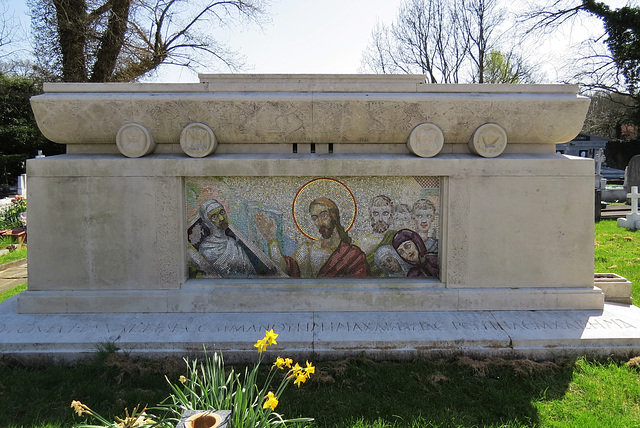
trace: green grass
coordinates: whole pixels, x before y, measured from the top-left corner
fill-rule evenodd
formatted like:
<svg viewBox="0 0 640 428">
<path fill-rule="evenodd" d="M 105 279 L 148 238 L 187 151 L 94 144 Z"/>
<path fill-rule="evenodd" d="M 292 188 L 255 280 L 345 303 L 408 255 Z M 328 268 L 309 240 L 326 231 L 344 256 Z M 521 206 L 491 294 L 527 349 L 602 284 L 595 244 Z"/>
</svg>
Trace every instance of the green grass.
<svg viewBox="0 0 640 428">
<path fill-rule="evenodd" d="M 640 427 L 640 369 L 623 361 L 558 360 L 551 362 L 491 359 L 481 360 L 460 357 L 440 360 L 417 360 L 409 362 L 376 362 L 361 358 L 318 363 L 316 375 L 300 388 L 289 388 L 281 399 L 277 410 L 287 417 L 307 416 L 316 418 L 315 428 L 345 428 L 538 427 L 594 427 Z M 67 427 L 80 422 L 69 407 L 72 400 L 79 400 L 106 416 L 122 415 L 125 407 L 132 409 L 137 403 L 155 405 L 170 393 L 163 375 L 176 378 L 184 372 L 185 364 L 179 359 L 141 361 L 129 358 L 104 345 L 93 360 L 74 365 L 24 365 L 0 359 L 0 427 L 49 428 Z M 639 302 L 640 274 L 640 233 L 617 228 L 614 221 L 605 220 L 596 225 L 595 271 L 617 273 L 634 282 L 634 301 Z"/>
<path fill-rule="evenodd" d="M 19 285 L 8 290 L 1 292 L 0 293 L 0 302 L 14 296 L 27 289 L 27 283 L 26 283 Z"/>
<path fill-rule="evenodd" d="M 287 417 L 310 416 L 316 419 L 315 428 L 508 427 L 632 427 L 640 424 L 640 375 L 638 370 L 616 361 L 593 362 L 580 359 L 549 362 L 491 359 L 481 361 L 460 357 L 440 360 L 418 360 L 410 362 L 376 362 L 361 358 L 318 363 L 316 375 L 300 388 L 289 388 L 281 398 L 277 410 Z M 20 365 L 0 360 L 0 426 L 40 428 L 70 426 L 81 421 L 69 407 L 72 400 L 78 399 L 103 415 L 123 415 L 125 407 L 131 408 L 139 403 L 154 405 L 170 393 L 164 378 L 165 373 L 175 381 L 184 371 L 184 363 L 177 358 L 149 361 L 135 360 L 121 354 L 102 352 L 92 361 L 74 365 Z"/>
<path fill-rule="evenodd" d="M 640 231 L 632 231 L 628 229 L 617 227 L 616 220 L 603 220 L 596 224 L 595 255 L 595 272 L 602 273 L 615 273 L 624 277 L 633 282 L 632 295 L 634 302 L 640 302 Z"/>
<path fill-rule="evenodd" d="M 1 256 L 0 257 L 0 264 L 2 264 L 17 260 L 26 258 L 27 256 L 27 248 L 26 246 L 22 246 L 22 247 Z"/>
</svg>

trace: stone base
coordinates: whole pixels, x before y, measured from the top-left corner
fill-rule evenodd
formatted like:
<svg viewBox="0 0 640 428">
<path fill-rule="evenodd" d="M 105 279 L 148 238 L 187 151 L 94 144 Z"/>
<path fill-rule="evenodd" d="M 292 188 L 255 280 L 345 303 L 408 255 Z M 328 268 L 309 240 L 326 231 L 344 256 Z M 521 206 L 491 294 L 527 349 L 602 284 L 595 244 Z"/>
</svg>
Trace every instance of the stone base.
<svg viewBox="0 0 640 428">
<path fill-rule="evenodd" d="M 180 290 L 107 290 L 41 291 L 27 290 L 18 296 L 18 313 L 230 313 L 371 312 L 405 312 L 523 310 L 602 310 L 605 296 L 599 287 L 463 288 L 445 288 L 436 280 L 419 282 L 402 280 L 388 280 L 384 287 L 365 281 L 348 279 L 328 284 L 313 280 L 301 281 L 293 283 L 281 280 L 262 280 L 258 283 L 219 280 L 215 282 L 204 280 L 189 280 Z"/>
<path fill-rule="evenodd" d="M 601 357 L 615 356 L 626 357 L 640 353 L 640 307 L 607 303 L 601 310 L 527 311 L 352 312 L 246 313 L 32 314 L 18 314 L 15 297 L 0 304 L 0 355 L 22 359 L 52 358 L 58 360 L 75 360 L 95 354 L 98 344 L 113 343 L 122 351 L 134 356 L 153 357 L 199 354 L 204 349 L 222 351 L 228 362 L 255 361 L 257 355 L 253 344 L 264 336 L 265 330 L 273 328 L 279 334 L 278 345 L 269 350 L 267 359 L 284 356 L 313 361 L 363 355 L 376 359 L 409 359 L 419 357 L 441 357 L 460 353 L 476 357 L 498 356 L 508 358 L 524 358 L 543 359 L 580 356 Z"/>
<path fill-rule="evenodd" d="M 618 218 L 617 223 L 618 227 L 622 227 L 633 230 L 637 230 L 640 229 L 640 218 L 636 218 L 639 216 L 628 215 L 627 217 L 623 218 Z"/>
</svg>

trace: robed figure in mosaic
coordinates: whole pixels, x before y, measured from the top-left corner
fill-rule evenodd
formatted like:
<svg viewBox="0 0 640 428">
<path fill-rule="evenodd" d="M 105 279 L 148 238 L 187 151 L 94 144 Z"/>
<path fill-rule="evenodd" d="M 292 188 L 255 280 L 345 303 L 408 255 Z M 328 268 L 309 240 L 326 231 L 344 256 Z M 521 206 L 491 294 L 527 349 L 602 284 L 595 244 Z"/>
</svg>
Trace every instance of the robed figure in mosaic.
<svg viewBox="0 0 640 428">
<path fill-rule="evenodd" d="M 198 251 L 211 265 L 211 268 L 219 275 L 225 277 L 236 277 L 241 276 L 245 277 L 257 274 L 244 249 L 238 241 L 235 235 L 229 228 L 228 218 L 224 206 L 214 199 L 210 199 L 202 203 L 199 210 L 200 216 L 205 226 L 209 229 L 210 233 L 200 244 Z"/>
<path fill-rule="evenodd" d="M 364 252 L 355 245 L 351 244 L 351 239 L 340 222 L 340 213 L 337 205 L 329 198 L 321 197 L 313 200 L 309 206 L 309 214 L 320 235 L 320 239 L 306 242 L 299 246 L 291 256 L 284 256 L 275 235 L 275 224 L 263 215 L 257 213 L 255 221 L 260 232 L 269 242 L 269 255 L 290 277 L 359 277 L 363 278 L 368 276 L 369 268 Z"/>
<path fill-rule="evenodd" d="M 393 239 L 392 246 L 403 260 L 411 266 L 407 273 L 407 277 L 436 277 L 439 272 L 438 256 L 434 253 L 429 253 L 423 240 L 417 232 L 406 229 L 402 229 L 396 233 Z"/>
</svg>

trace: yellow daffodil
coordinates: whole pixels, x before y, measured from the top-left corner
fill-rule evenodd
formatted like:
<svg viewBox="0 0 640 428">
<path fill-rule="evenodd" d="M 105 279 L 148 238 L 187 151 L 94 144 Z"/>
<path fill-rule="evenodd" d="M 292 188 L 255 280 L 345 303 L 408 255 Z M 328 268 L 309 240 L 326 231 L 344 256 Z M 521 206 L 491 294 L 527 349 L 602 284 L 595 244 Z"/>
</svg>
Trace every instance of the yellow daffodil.
<svg viewBox="0 0 640 428">
<path fill-rule="evenodd" d="M 73 400 L 70 407 L 73 408 L 76 413 L 80 416 L 84 413 L 91 414 L 93 414 L 92 413 L 88 406 L 87 406 L 76 400 Z"/>
<path fill-rule="evenodd" d="M 314 374 L 315 372 L 315 368 L 312 364 L 307 361 L 306 364 L 306 368 L 304 369 L 307 375 Z"/>
<path fill-rule="evenodd" d="M 263 404 L 263 409 L 267 409 L 275 410 L 279 402 L 277 398 L 270 390 L 265 398 L 266 398 L 266 400 Z"/>
<path fill-rule="evenodd" d="M 258 340 L 255 345 L 253 346 L 257 348 L 259 353 L 262 353 L 265 349 L 266 351 L 267 343 L 266 338 L 264 339 Z"/>
<path fill-rule="evenodd" d="M 274 363 L 274 367 L 275 366 L 279 369 L 284 369 L 285 361 L 285 359 L 278 357 Z"/>
<path fill-rule="evenodd" d="M 297 363 L 291 368 L 293 373 L 296 375 L 301 371 L 302 371 L 302 367 Z"/>
<path fill-rule="evenodd" d="M 299 387 L 300 387 L 301 384 L 306 382 L 307 378 L 307 374 L 304 372 L 302 371 L 297 374 L 296 375 L 296 379 L 293 383 Z"/>
<path fill-rule="evenodd" d="M 124 419 L 120 418 L 116 416 L 115 418 L 117 422 L 119 422 L 116 426 L 119 428 L 132 428 L 144 426 L 148 424 L 153 422 L 153 420 L 146 417 L 146 406 L 142 411 L 138 413 L 138 405 L 132 411 L 130 415 L 127 408 L 125 411 L 126 415 Z"/>
<path fill-rule="evenodd" d="M 277 344 L 276 340 L 279 335 L 280 334 L 274 333 L 273 329 L 272 329 L 265 332 L 265 338 L 268 344 L 269 345 L 273 345 Z"/>
<path fill-rule="evenodd" d="M 179 378 L 179 380 L 182 384 L 186 383 L 187 380 L 185 376 L 183 375 L 182 374 Z"/>
<path fill-rule="evenodd" d="M 284 363 L 287 368 L 291 368 L 293 363 L 293 360 L 290 358 L 285 358 Z"/>
</svg>

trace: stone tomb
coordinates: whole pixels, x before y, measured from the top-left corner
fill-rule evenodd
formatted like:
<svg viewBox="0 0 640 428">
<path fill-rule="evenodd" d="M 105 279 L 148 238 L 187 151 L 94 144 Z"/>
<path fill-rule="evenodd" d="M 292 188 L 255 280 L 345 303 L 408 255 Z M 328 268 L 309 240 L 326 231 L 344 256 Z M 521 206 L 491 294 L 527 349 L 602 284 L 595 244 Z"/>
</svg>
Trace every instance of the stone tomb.
<svg viewBox="0 0 640 428">
<path fill-rule="evenodd" d="M 47 138 L 66 145 L 68 154 L 28 161 L 29 239 L 29 289 L 3 306 L 4 353 L 30 354 L 47 347 L 69 357 L 91 351 L 93 343 L 110 340 L 134 352 L 159 354 L 201 350 L 204 343 L 239 359 L 270 326 L 280 331 L 285 347 L 315 353 L 315 358 L 344 356 L 365 350 L 373 356 L 397 356 L 472 349 L 487 353 L 514 354 L 514 338 L 500 320 L 505 318 L 522 337 L 524 354 L 562 353 L 560 329 L 568 333 L 567 351 L 580 348 L 583 338 L 601 351 L 612 344 L 625 352 L 635 346 L 640 320 L 636 312 L 607 318 L 603 292 L 593 284 L 593 161 L 555 154 L 555 144 L 571 140 L 580 130 L 590 102 L 571 85 L 430 85 L 420 76 L 203 75 L 197 84 L 45 84 L 45 93 L 31 99 L 39 127 Z M 584 334 L 591 324 L 601 339 Z M 22 317 L 22 328 L 10 321 Z"/>
</svg>

